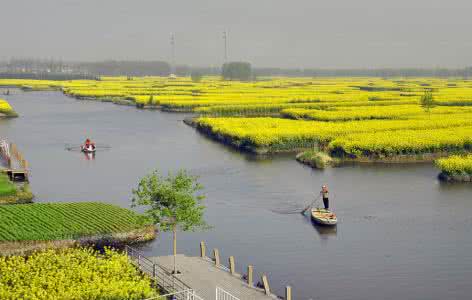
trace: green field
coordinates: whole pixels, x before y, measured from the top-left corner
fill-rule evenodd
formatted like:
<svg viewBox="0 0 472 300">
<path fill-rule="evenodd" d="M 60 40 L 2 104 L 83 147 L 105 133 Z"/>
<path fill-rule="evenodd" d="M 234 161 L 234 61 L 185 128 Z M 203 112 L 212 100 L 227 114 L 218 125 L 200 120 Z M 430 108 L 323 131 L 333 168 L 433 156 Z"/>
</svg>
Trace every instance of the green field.
<svg viewBox="0 0 472 300">
<path fill-rule="evenodd" d="M 109 204 L 94 202 L 84 202 L 82 203 L 40 203 L 17 205 L 0 206 L 0 242 L 23 241 L 41 241 L 75 239 L 86 236 L 90 236 L 111 234 L 115 233 L 128 232 L 146 227 L 149 223 L 141 216 L 132 211 Z"/>
<path fill-rule="evenodd" d="M 112 299 L 116 300 L 127 299 L 143 299 L 157 296 L 157 292 L 152 289 L 150 279 L 141 275 L 128 259 L 126 255 L 106 249 L 103 255 L 90 249 L 66 249 L 58 251 L 51 250 L 35 253 L 27 258 L 22 256 L 0 257 L 0 299 L 6 300 L 21 299 L 41 300 L 58 299 Z"/>
<path fill-rule="evenodd" d="M 11 182 L 7 176 L 1 173 L 0 174 L 0 204 L 21 204 L 28 203 L 32 202 L 34 196 L 30 190 L 28 184 L 26 183 L 18 186 Z"/>
<path fill-rule="evenodd" d="M 16 195 L 17 191 L 17 190 L 14 184 L 12 183 L 11 182 L 6 175 L 2 174 L 0 174 L 0 198 L 3 197 L 12 196 Z"/>
</svg>

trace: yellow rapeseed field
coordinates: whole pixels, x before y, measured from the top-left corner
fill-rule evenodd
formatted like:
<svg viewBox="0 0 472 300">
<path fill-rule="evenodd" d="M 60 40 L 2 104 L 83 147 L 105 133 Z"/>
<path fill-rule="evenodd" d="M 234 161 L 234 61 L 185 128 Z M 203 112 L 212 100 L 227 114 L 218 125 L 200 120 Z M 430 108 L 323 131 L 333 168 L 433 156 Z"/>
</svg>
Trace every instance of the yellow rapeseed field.
<svg viewBox="0 0 472 300">
<path fill-rule="evenodd" d="M 142 299 L 158 295 L 152 288 L 150 279 L 145 277 L 131 264 L 126 255 L 107 249 L 103 255 L 91 249 L 67 249 L 58 251 L 50 250 L 43 252 L 38 252 L 26 258 L 21 256 L 0 257 L 0 299 L 5 300 L 23 299 L 38 300 L 61 299 Z"/>
<path fill-rule="evenodd" d="M 380 78 L 358 77 L 332 78 L 296 78 L 280 77 L 264 78 L 251 82 L 225 81 L 217 77 L 203 77 L 201 81 L 195 83 L 188 77 L 169 78 L 165 77 L 104 77 L 98 80 L 49 81 L 0 79 L 0 86 L 19 86 L 26 90 L 42 90 L 47 89 L 60 90 L 67 95 L 78 98 L 103 100 L 142 106 L 157 106 L 164 110 L 177 111 L 192 111 L 204 116 L 196 121 L 199 128 L 237 146 L 254 150 L 264 148 L 264 151 L 291 151 L 308 148 L 318 145 L 337 154 L 346 154 L 351 156 L 368 155 L 392 155 L 448 151 L 449 147 L 466 152 L 471 150 L 465 135 L 472 124 L 472 80 L 457 78 Z M 446 128 L 456 128 L 444 147 L 430 144 L 434 137 L 443 139 Z M 420 107 L 420 101 L 425 92 L 431 92 L 434 99 L 432 107 Z"/>
<path fill-rule="evenodd" d="M 6 100 L 2 99 L 0 99 L 0 114 L 3 114 L 8 116 L 16 114 L 11 106 Z"/>
<path fill-rule="evenodd" d="M 436 161 L 436 165 L 441 169 L 441 171 L 449 175 L 472 175 L 472 154 L 465 156 L 454 155 L 447 158 L 443 158 Z"/>
</svg>

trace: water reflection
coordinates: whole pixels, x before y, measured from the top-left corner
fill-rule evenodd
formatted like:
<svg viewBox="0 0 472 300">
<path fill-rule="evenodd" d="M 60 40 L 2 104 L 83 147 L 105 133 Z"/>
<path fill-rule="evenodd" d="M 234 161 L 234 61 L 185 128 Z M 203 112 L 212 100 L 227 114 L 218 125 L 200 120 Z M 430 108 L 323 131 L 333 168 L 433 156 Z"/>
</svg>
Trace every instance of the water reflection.
<svg viewBox="0 0 472 300">
<path fill-rule="evenodd" d="M 95 152 L 81 152 L 83 153 L 86 160 L 95 160 Z"/>
<path fill-rule="evenodd" d="M 311 221 L 314 227 L 318 233 L 321 239 L 326 240 L 327 240 L 331 237 L 336 237 L 337 235 L 337 226 L 324 226 L 316 224 L 314 221 Z"/>
</svg>

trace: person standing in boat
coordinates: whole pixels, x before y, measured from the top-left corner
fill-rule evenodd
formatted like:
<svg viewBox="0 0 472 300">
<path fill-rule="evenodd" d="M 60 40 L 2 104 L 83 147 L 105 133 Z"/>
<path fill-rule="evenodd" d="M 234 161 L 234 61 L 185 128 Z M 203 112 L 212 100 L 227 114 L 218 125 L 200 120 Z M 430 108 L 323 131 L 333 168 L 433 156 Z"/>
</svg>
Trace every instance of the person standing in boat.
<svg viewBox="0 0 472 300">
<path fill-rule="evenodd" d="M 320 190 L 320 195 L 322 198 L 325 209 L 329 209 L 329 200 L 328 196 L 329 192 L 327 186 L 325 185 L 323 185 L 321 191 Z"/>
</svg>

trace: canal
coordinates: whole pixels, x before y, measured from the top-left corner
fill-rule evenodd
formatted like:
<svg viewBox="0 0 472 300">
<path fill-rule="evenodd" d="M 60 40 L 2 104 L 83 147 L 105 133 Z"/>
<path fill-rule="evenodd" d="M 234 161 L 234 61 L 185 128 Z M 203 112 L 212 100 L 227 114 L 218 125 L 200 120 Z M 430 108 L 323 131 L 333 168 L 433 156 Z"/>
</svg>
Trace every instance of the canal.
<svg viewBox="0 0 472 300">
<path fill-rule="evenodd" d="M 179 252 L 197 256 L 199 240 L 206 240 L 209 249 L 217 247 L 225 259 L 234 254 L 240 273 L 249 264 L 255 265 L 255 272 L 268 274 L 272 288 L 282 296 L 285 285 L 292 285 L 295 299 L 449 299 L 468 298 L 472 291 L 472 184 L 441 184 L 436 178 L 438 171 L 430 164 L 354 165 L 322 171 L 316 171 L 297 163 L 291 155 L 261 159 L 232 150 L 206 138 L 182 122 L 187 115 L 144 110 L 91 101 L 76 101 L 57 92 L 15 92 L 7 98 L 21 118 L 0 121 L 0 136 L 5 136 L 18 144 L 31 166 L 31 187 L 36 196 L 35 202 L 103 201 L 129 208 L 132 189 L 143 175 L 155 169 L 165 173 L 183 168 L 200 177 L 207 196 L 206 221 L 213 226 L 208 232 L 178 233 Z M 336 231 L 318 229 L 303 215 L 285 213 L 305 207 L 317 194 L 322 184 L 328 184 L 331 191 L 332 205 L 340 220 Z M 66 151 L 66 145 L 78 145 L 87 137 L 91 137 L 99 144 L 110 146 L 109 150 L 97 152 L 94 160 L 77 151 Z M 147 254 L 164 255 L 171 253 L 171 235 L 162 233 L 157 240 L 142 247 Z"/>
</svg>

